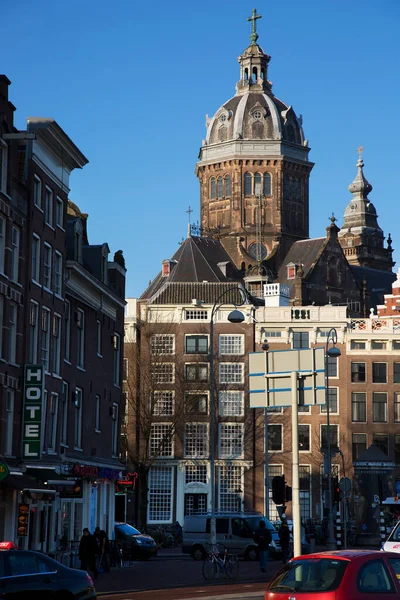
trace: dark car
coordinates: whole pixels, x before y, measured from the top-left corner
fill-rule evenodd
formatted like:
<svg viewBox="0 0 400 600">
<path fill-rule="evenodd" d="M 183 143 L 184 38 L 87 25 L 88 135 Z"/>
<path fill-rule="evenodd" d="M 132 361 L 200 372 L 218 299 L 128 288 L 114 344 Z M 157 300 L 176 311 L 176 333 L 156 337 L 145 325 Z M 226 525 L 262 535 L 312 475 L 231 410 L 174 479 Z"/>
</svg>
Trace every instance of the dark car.
<svg viewBox="0 0 400 600">
<path fill-rule="evenodd" d="M 139 531 L 132 526 L 126 523 L 115 523 L 115 539 L 117 544 L 122 550 L 124 558 L 135 560 L 133 559 L 147 560 L 157 554 L 157 545 L 154 539 L 149 535 L 140 533 Z"/>
<path fill-rule="evenodd" d="M 387 598 L 393 600 L 400 600 L 400 556 L 392 552 L 385 552 L 366 550 L 344 550 L 339 551 L 315 553 L 294 558 L 276 573 L 268 585 L 265 593 L 264 600 L 287 600 L 291 598 L 298 600 L 367 600 Z"/>
<path fill-rule="evenodd" d="M 0 600 L 21 600 L 25 598 L 52 599 L 87 600 L 95 599 L 97 595 L 91 578 L 86 572 L 69 568 L 43 554 L 34 551 L 11 549 L 4 542 L 0 551 Z"/>
</svg>

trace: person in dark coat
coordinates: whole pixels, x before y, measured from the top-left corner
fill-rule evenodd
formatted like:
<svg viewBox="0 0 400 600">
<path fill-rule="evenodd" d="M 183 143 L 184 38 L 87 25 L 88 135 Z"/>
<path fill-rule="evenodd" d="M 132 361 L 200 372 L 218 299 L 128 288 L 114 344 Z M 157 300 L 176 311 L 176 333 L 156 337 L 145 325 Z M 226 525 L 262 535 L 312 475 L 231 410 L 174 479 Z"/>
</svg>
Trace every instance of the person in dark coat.
<svg viewBox="0 0 400 600">
<path fill-rule="evenodd" d="M 96 539 L 98 551 L 99 561 L 99 568 L 102 567 L 105 572 L 110 572 L 110 546 L 108 537 L 105 531 L 100 529 L 101 528 L 97 526 L 95 529 L 94 535 Z"/>
<path fill-rule="evenodd" d="M 83 534 L 80 541 L 79 548 L 79 557 L 81 561 L 81 570 L 89 570 L 93 573 L 95 578 L 97 578 L 98 572 L 96 564 L 98 549 L 96 538 L 89 532 L 88 528 L 83 528 Z"/>
<path fill-rule="evenodd" d="M 270 531 L 266 527 L 265 520 L 260 520 L 259 527 L 256 531 L 253 536 L 254 541 L 258 545 L 259 553 L 260 568 L 261 572 L 265 573 L 267 564 L 269 549 L 269 545 L 272 541 L 272 537 Z"/>
<path fill-rule="evenodd" d="M 290 539 L 290 531 L 286 519 L 282 521 L 280 528 L 278 532 L 282 550 L 282 561 L 284 565 L 287 562 L 289 557 Z"/>
</svg>

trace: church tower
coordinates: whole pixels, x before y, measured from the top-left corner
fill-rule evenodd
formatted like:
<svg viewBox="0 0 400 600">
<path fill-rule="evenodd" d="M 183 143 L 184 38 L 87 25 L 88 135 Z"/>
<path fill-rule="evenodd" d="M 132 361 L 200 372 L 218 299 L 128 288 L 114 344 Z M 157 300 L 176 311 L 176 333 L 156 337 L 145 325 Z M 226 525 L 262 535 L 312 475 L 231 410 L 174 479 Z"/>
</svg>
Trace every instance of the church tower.
<svg viewBox="0 0 400 600">
<path fill-rule="evenodd" d="M 292 242 L 309 237 L 309 177 L 313 164 L 308 161 L 309 148 L 303 132 L 301 116 L 297 117 L 292 107 L 279 100 L 272 92 L 272 84 L 268 79 L 268 69 L 270 58 L 257 43 L 256 22 L 261 17 L 254 8 L 252 16 L 248 18 L 252 26 L 250 44 L 239 58 L 240 76 L 234 96 L 220 107 L 212 118 L 206 118 L 206 137 L 201 146 L 196 171 L 200 184 L 201 206 L 201 226 L 204 233 L 217 231 L 223 245 L 239 269 L 247 268 L 252 265 L 262 264 L 274 278 Z"/>
<path fill-rule="evenodd" d="M 375 208 L 368 198 L 368 194 L 373 190 L 372 186 L 366 179 L 363 172 L 364 163 L 362 159 L 363 148 L 361 146 L 358 150 L 359 156 L 357 164 L 358 171 L 356 177 L 348 188 L 353 197 L 345 210 L 343 224 L 338 234 L 339 241 L 350 265 L 365 267 L 391 272 L 394 265 L 392 258 L 391 238 L 389 233 L 387 248 L 384 247 L 384 234 L 377 221 L 377 213 Z"/>
</svg>

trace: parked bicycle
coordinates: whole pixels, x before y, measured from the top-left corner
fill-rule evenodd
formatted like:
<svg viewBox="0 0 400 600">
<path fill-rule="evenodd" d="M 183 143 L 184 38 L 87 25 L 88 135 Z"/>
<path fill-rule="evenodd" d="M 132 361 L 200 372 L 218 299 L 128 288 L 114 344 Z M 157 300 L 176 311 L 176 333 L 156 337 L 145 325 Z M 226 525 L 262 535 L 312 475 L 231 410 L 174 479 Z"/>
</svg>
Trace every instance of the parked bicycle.
<svg viewBox="0 0 400 600">
<path fill-rule="evenodd" d="M 204 560 L 202 569 L 203 575 L 206 580 L 214 579 L 219 573 L 230 579 L 235 579 L 238 577 L 239 569 L 239 565 L 238 556 L 229 554 L 225 546 L 222 551 L 218 545 L 215 545 L 207 549 L 207 555 Z"/>
</svg>

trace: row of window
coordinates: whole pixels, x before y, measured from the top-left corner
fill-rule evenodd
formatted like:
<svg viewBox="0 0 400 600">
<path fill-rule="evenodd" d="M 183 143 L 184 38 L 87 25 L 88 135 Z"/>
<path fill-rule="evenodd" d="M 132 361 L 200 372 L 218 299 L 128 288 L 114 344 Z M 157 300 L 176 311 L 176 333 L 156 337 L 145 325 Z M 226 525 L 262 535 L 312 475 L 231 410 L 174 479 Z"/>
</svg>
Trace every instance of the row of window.
<svg viewBox="0 0 400 600">
<path fill-rule="evenodd" d="M 244 335 L 240 334 L 221 334 L 219 337 L 219 354 L 224 355 L 244 355 Z M 175 354 L 175 334 L 156 334 L 151 337 L 151 353 L 159 355 L 171 355 Z M 209 335 L 190 334 L 186 334 L 184 338 L 184 354 L 209 354 Z"/>
<path fill-rule="evenodd" d="M 11 302 L 6 303 L 7 311 L 5 314 L 5 301 L 3 296 L 0 296 L 0 358 L 8 361 L 9 363 L 16 364 L 17 358 L 17 343 L 18 313 L 18 304 Z M 7 331 L 7 335 L 3 335 L 5 331 Z"/>
<path fill-rule="evenodd" d="M 391 449 L 389 443 L 389 434 L 383 433 L 375 433 L 371 434 L 363 433 L 352 433 L 352 455 L 353 461 L 357 460 L 360 456 L 371 444 L 377 447 L 381 450 L 388 456 L 390 456 L 389 452 Z M 396 464 L 400 464 L 400 435 L 395 433 L 393 440 L 394 448 L 393 446 L 394 460 Z"/>
<path fill-rule="evenodd" d="M 20 238 L 21 236 L 19 227 L 13 224 L 11 226 L 11 231 L 9 231 L 9 239 L 7 235 L 7 220 L 5 216 L 0 216 L 0 273 L 7 276 L 11 281 L 18 282 L 19 278 L 19 265 L 20 243 Z M 9 259 L 6 269 L 6 248 L 9 252 Z"/>
<path fill-rule="evenodd" d="M 225 362 L 223 363 L 219 363 L 219 384 L 244 384 L 244 363 L 231 363 Z M 175 381 L 175 363 L 153 363 L 151 366 L 151 374 L 154 384 L 173 384 Z"/>
<path fill-rule="evenodd" d="M 400 392 L 394 392 L 393 413 L 389 416 L 388 399 L 388 392 L 372 392 L 372 422 L 377 423 L 386 423 L 393 419 L 394 423 L 400 423 Z M 352 395 L 352 402 L 351 406 L 353 422 L 367 422 L 367 392 L 354 392 Z"/>
<path fill-rule="evenodd" d="M 353 350 L 400 350 L 400 341 L 394 339 L 390 341 L 388 340 L 370 339 L 372 340 L 351 340 L 350 345 L 350 349 Z"/>
<path fill-rule="evenodd" d="M 46 185 L 44 185 L 41 179 L 35 174 L 34 179 L 33 197 L 35 206 L 43 212 L 45 222 L 51 227 L 57 226 L 64 229 L 64 201 L 59 197 L 57 195 L 54 202 L 54 193 L 52 189 Z"/>
<path fill-rule="evenodd" d="M 63 268 L 63 258 L 61 253 L 57 250 L 53 251 L 52 247 L 49 243 L 45 242 L 41 248 L 41 238 L 34 232 L 32 240 L 31 267 L 31 277 L 34 282 L 44 287 L 47 291 L 54 292 L 57 296 L 62 296 Z"/>
<path fill-rule="evenodd" d="M 372 383 L 376 383 L 380 384 L 384 383 L 388 383 L 388 363 L 384 362 L 372 362 L 372 371 L 371 375 Z M 351 383 L 363 383 L 367 382 L 367 367 L 365 362 L 351 362 Z M 400 383 L 400 362 L 393 362 L 393 371 L 392 375 L 393 379 L 393 383 Z"/>
<path fill-rule="evenodd" d="M 230 391 L 219 391 L 218 396 L 218 407 L 219 415 L 223 417 L 236 416 L 244 416 L 244 391 L 228 390 Z M 154 392 L 153 407 L 153 414 L 156 416 L 172 416 L 175 412 L 175 391 L 171 390 L 159 391 Z M 185 393 L 185 412 L 188 414 L 207 415 L 209 412 L 209 399 L 208 392 L 200 392 L 194 391 Z"/>
</svg>

